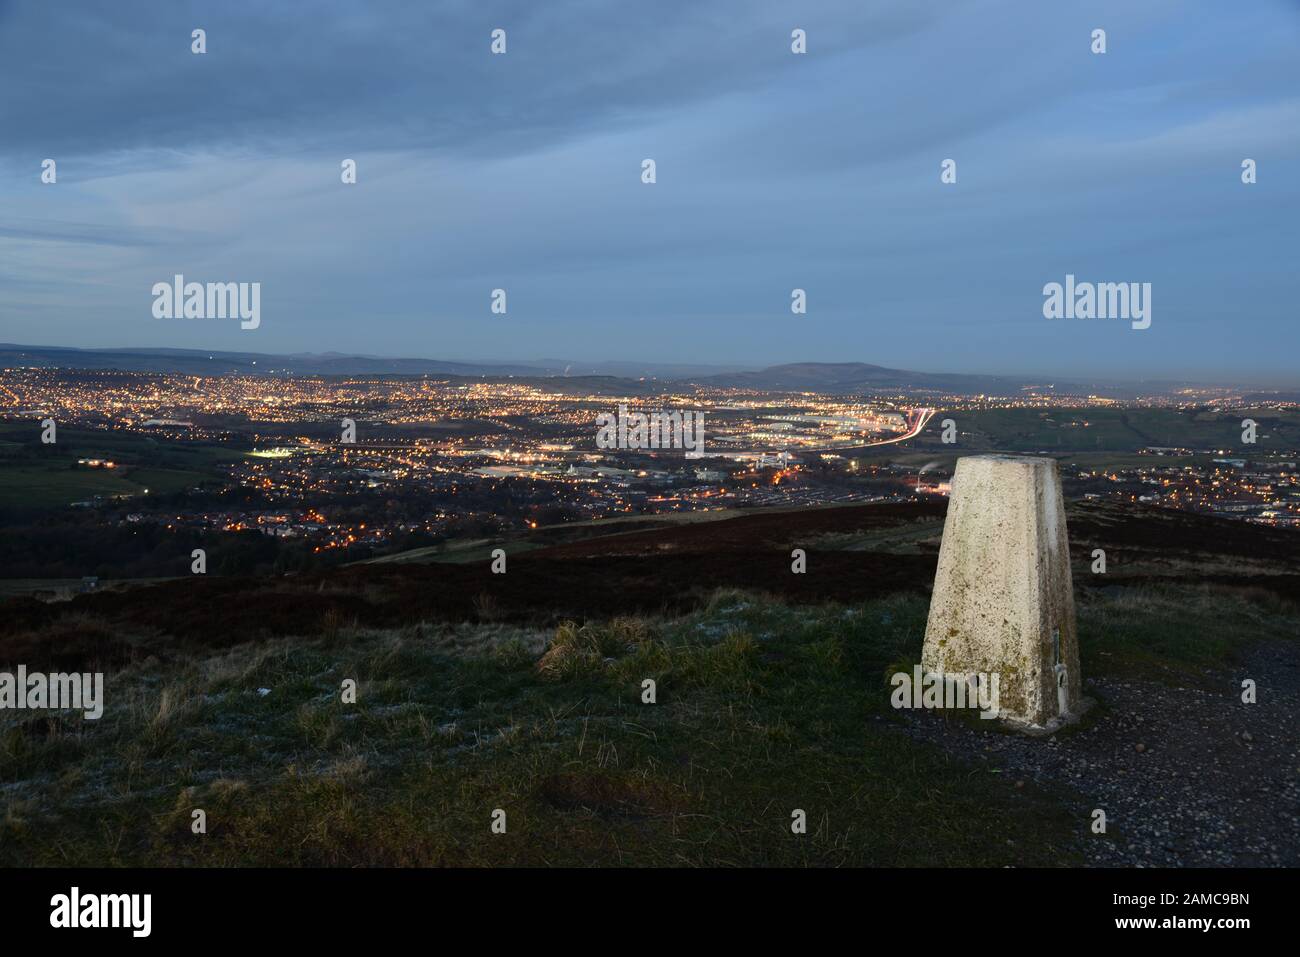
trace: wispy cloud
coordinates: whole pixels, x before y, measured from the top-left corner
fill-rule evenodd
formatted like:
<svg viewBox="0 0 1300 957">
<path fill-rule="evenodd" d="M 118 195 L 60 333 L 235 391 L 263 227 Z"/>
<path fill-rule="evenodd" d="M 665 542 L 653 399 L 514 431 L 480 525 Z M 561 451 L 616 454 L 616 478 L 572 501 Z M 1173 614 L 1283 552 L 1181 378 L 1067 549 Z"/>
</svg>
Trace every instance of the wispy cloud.
<svg viewBox="0 0 1300 957">
<path fill-rule="evenodd" d="M 604 0 L 300 2 L 0 1 L 0 339 L 23 339 L 39 319 L 40 341 L 62 345 L 119 344 L 424 355 L 755 362 L 852 358 L 917 369 L 1168 374 L 1260 369 L 1300 350 L 1288 257 L 1300 200 L 1300 7 L 1276 0 L 1235 7 L 1212 0 L 1046 4 L 1020 0 L 944 0 L 865 4 L 857 0 L 669 0 L 615 5 Z M 1066 272 L 1158 284 L 1153 328 L 1128 338 L 1043 324 L 1039 289 Z M 149 286 L 178 272 L 200 279 L 262 281 L 264 321 L 256 333 L 152 319 Z M 1246 326 L 1271 344 L 1264 354 L 1222 350 Z M 791 287 L 808 289 L 809 315 L 794 321 L 787 308 Z M 492 317 L 487 298 L 494 287 L 509 289 L 510 315 Z M 1248 155 L 1260 163 L 1259 184 L 1242 187 L 1237 164 Z M 42 158 L 59 160 L 58 185 L 39 183 Z M 939 185 L 939 162 L 957 159 L 959 183 Z M 489 55 L 492 28 L 508 30 L 508 54 Z M 359 161 L 358 185 L 339 183 L 342 158 Z M 1110 52 L 1091 55 L 1089 32 L 1107 28 Z M 792 28 L 808 30 L 809 54 L 790 54 Z M 640 184 L 640 161 L 658 161 L 658 184 Z M 190 54 L 190 31 L 207 30 L 208 54 Z"/>
</svg>

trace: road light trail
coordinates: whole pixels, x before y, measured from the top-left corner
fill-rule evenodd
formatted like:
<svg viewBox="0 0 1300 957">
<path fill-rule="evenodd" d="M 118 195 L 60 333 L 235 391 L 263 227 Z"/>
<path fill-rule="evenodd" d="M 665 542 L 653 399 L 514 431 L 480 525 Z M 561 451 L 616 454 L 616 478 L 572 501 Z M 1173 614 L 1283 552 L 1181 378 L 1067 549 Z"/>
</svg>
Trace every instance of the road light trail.
<svg viewBox="0 0 1300 957">
<path fill-rule="evenodd" d="M 928 422 L 935 414 L 937 410 L 930 408 L 922 408 L 912 411 L 917 417 L 915 424 L 904 434 L 890 438 L 864 444 L 857 444 L 850 446 L 828 446 L 824 448 L 808 450 L 818 452 L 844 452 L 850 449 L 864 449 L 902 442 L 917 437 Z"/>
</svg>

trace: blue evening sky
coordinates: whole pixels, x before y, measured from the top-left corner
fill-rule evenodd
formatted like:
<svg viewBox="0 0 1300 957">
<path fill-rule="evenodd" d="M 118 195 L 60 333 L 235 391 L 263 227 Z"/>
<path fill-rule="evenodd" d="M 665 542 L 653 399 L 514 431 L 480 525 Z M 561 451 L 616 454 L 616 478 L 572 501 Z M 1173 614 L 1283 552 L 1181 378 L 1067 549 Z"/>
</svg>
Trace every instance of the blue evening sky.
<svg viewBox="0 0 1300 957">
<path fill-rule="evenodd" d="M 1300 382 L 1300 3 L 1295 0 L 1065 2 L 805 0 L 529 0 L 525 2 L 0 0 L 0 341 L 75 346 L 163 346 L 267 352 L 347 352 L 439 358 L 627 360 L 758 365 L 798 360 L 863 362 L 934 371 Z M 154 319 L 150 287 L 179 273 L 189 280 L 261 282 L 261 328 L 244 332 L 235 321 Z M 1043 286 L 1070 273 L 1082 280 L 1152 283 L 1152 325 L 1042 318 Z M 790 314 L 792 288 L 807 289 L 808 315 Z M 807 30 L 808 54 L 790 53 L 791 29 Z M 507 290 L 508 314 L 490 313 L 491 289 Z M 358 184 L 339 182 L 344 157 L 358 161 Z M 1258 184 L 1241 184 L 1242 159 L 1258 162 Z M 57 160 L 58 184 L 40 183 L 43 159 Z M 206 29 L 208 53 L 190 53 L 192 29 Z M 507 30 L 507 53 L 491 55 L 490 32 Z M 1092 29 L 1106 30 L 1108 53 L 1090 52 Z M 657 161 L 657 184 L 641 183 L 642 159 Z M 956 160 L 957 184 L 940 183 L 940 163 Z"/>
</svg>

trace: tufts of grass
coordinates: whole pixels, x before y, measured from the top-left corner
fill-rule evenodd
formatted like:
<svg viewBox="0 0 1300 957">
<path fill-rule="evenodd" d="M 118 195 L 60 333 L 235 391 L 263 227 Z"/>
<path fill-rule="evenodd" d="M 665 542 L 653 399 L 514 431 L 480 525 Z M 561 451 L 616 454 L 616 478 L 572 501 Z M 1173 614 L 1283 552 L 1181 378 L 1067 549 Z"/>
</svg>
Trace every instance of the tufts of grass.
<svg viewBox="0 0 1300 957">
<path fill-rule="evenodd" d="M 1148 677 L 1163 680 L 1186 681 L 1236 663 L 1244 649 L 1259 641 L 1294 640 L 1299 633 L 1297 608 L 1264 591 L 1251 594 L 1211 587 L 1113 588 L 1097 593 L 1085 593 L 1078 605 L 1080 648 L 1085 674 L 1111 674 Z"/>
<path fill-rule="evenodd" d="M 345 625 L 300 639 L 250 644 L 190 660 L 139 662 L 109 676 L 104 717 L 95 723 L 64 715 L 0 712 L 0 865 L 287 865 L 320 866 L 413 865 L 1069 865 L 1077 862 L 1082 823 L 1054 795 L 1013 785 L 902 734 L 890 719 L 888 673 L 909 668 L 919 656 L 928 605 L 922 597 L 902 596 L 855 606 L 792 607 L 743 592 L 726 591 L 689 616 L 561 623 L 550 635 L 493 623 L 371 631 Z M 1202 591 L 1140 592 L 1091 593 L 1079 606 L 1085 670 L 1211 668 L 1228 660 L 1246 641 L 1297 633 L 1295 611 Z M 806 811 L 808 834 L 791 833 L 791 813 Z M 343 701 L 343 680 L 357 681 L 356 703 Z M 191 830 L 196 809 L 206 813 L 207 833 Z M 490 829 L 496 810 L 506 813 L 506 834 Z"/>
</svg>

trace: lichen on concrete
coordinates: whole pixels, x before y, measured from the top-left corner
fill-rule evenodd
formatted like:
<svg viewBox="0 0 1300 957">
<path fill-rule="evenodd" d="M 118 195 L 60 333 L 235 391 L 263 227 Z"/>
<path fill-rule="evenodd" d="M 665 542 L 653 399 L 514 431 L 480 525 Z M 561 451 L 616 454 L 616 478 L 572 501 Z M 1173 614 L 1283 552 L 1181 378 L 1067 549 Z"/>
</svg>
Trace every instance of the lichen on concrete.
<svg viewBox="0 0 1300 957">
<path fill-rule="evenodd" d="M 1067 531 L 1057 463 L 1051 458 L 979 454 L 958 459 L 941 547 L 922 657 L 923 670 L 948 674 L 996 674 L 1000 677 L 999 710 L 1002 720 L 1030 731 L 1050 730 L 1077 717 L 1083 708 Z M 1057 661 L 1064 667 L 1063 683 L 1058 694 Z"/>
</svg>

